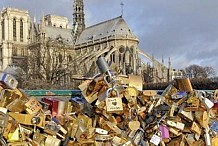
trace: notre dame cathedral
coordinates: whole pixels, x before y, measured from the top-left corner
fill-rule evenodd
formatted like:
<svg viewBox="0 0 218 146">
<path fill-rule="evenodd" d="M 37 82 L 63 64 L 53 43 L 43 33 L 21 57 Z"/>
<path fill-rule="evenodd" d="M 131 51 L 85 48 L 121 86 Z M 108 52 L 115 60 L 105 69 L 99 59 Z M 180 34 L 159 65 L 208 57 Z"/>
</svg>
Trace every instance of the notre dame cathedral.
<svg viewBox="0 0 218 146">
<path fill-rule="evenodd" d="M 73 9 L 73 24 L 69 24 L 68 18 L 49 14 L 41 17 L 40 23 L 37 23 L 35 18 L 31 19 L 28 11 L 14 8 L 5 8 L 1 11 L 0 20 L 0 70 L 6 69 L 10 65 L 20 66 L 26 74 L 28 78 L 35 79 L 40 79 L 50 81 L 55 84 L 70 84 L 75 78 L 79 78 L 84 76 L 89 77 L 93 76 L 98 71 L 95 64 L 96 60 L 99 56 L 104 56 L 112 68 L 122 74 L 146 74 L 151 82 L 155 82 L 168 81 L 172 80 L 173 75 L 170 60 L 167 68 L 164 63 L 160 63 L 152 57 L 138 48 L 139 41 L 137 37 L 129 27 L 122 16 L 117 17 L 88 27 L 85 26 L 85 22 L 84 5 L 83 0 L 74 0 Z M 142 62 L 144 61 L 138 57 L 140 53 L 152 62 L 152 65 Z"/>
</svg>

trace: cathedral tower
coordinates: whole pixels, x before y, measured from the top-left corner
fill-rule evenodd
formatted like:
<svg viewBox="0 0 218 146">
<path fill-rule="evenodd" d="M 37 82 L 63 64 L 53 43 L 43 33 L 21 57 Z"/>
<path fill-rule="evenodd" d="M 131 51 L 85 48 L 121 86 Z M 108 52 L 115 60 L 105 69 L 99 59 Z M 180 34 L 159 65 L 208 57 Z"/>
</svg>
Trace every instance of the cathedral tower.
<svg viewBox="0 0 218 146">
<path fill-rule="evenodd" d="M 85 28 L 85 20 L 84 15 L 85 17 L 84 10 L 84 5 L 83 0 L 74 0 L 73 9 L 73 34 L 76 40 L 79 34 L 80 36 L 80 34 Z"/>
</svg>

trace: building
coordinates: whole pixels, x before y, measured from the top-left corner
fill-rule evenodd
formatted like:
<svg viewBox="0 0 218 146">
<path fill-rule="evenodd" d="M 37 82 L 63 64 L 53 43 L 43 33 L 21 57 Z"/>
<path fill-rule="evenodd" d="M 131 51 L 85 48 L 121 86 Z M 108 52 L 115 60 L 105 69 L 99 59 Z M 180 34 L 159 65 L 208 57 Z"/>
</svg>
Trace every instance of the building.
<svg viewBox="0 0 218 146">
<path fill-rule="evenodd" d="M 20 64 L 24 64 L 28 53 L 27 50 L 27 46 L 29 43 L 29 39 L 28 41 L 29 35 L 30 17 L 28 13 L 28 11 L 11 8 L 6 8 L 1 12 L 1 16 L 0 19 L 1 23 L 0 32 L 1 32 L 0 39 L 0 70 L 4 70 L 8 65 L 13 63 Z"/>
<path fill-rule="evenodd" d="M 174 80 L 176 78 L 182 78 L 186 76 L 185 72 L 183 71 L 185 70 L 179 70 L 173 69 L 172 72 L 172 79 L 170 80 Z"/>
<path fill-rule="evenodd" d="M 138 48 L 139 41 L 137 37 L 129 27 L 122 16 L 117 17 L 94 25 L 89 27 L 85 27 L 84 6 L 83 0 L 73 0 L 73 26 L 71 30 L 69 22 L 67 17 L 58 16 L 49 14 L 41 17 L 41 21 L 38 25 L 34 17 L 32 21 L 27 11 L 14 8 L 6 8 L 2 10 L 0 19 L 1 25 L 0 30 L 1 34 L 0 41 L 0 69 L 3 70 L 9 65 L 13 64 L 22 67 L 31 79 L 40 79 L 50 81 L 54 84 L 58 84 L 62 85 L 71 83 L 75 76 L 75 75 L 92 76 L 98 71 L 95 64 L 96 59 L 100 56 L 104 56 L 109 64 L 113 64 L 118 72 L 124 74 L 142 74 L 142 68 L 144 71 L 147 67 L 143 66 L 138 54 L 142 54 L 148 58 L 154 64 L 149 68 L 152 68 L 152 73 L 150 73 L 153 82 L 159 82 L 165 80 L 169 80 L 170 70 L 164 64 L 159 62 Z"/>
</svg>

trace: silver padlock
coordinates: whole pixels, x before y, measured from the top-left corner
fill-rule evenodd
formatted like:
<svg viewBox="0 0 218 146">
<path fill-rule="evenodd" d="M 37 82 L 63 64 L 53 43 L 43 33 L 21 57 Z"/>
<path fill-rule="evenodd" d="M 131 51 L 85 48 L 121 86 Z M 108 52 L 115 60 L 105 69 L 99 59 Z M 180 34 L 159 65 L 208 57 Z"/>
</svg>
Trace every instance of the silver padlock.
<svg viewBox="0 0 218 146">
<path fill-rule="evenodd" d="M 101 73 L 102 74 L 106 73 L 110 73 L 110 69 L 109 66 L 104 57 L 99 57 L 97 61 L 96 62 L 97 65 L 99 70 Z"/>
<path fill-rule="evenodd" d="M 206 146 L 211 146 L 211 142 L 209 132 L 209 128 L 207 128 L 205 129 L 205 133 L 204 137 L 205 135 L 205 140 Z"/>
<path fill-rule="evenodd" d="M 6 73 L 0 72 L 0 82 L 1 82 L 8 87 L 12 89 L 16 89 L 18 84 L 18 81 L 11 75 Z"/>
<path fill-rule="evenodd" d="M 214 106 L 214 103 L 210 100 L 207 98 L 206 97 L 206 93 L 202 91 L 200 93 L 199 91 L 198 97 L 200 101 L 204 104 L 208 111 L 210 109 Z"/>
<path fill-rule="evenodd" d="M 144 136 L 144 130 L 140 128 L 137 132 L 133 139 L 133 143 L 136 145 L 139 145 L 142 139 L 144 139 L 143 134 Z"/>
<path fill-rule="evenodd" d="M 111 82 L 113 79 L 112 78 L 112 74 L 110 70 L 109 66 L 104 57 L 99 57 L 97 61 L 96 62 L 98 68 L 101 73 L 102 74 L 106 74 L 105 79 L 105 80 L 107 84 Z"/>
</svg>

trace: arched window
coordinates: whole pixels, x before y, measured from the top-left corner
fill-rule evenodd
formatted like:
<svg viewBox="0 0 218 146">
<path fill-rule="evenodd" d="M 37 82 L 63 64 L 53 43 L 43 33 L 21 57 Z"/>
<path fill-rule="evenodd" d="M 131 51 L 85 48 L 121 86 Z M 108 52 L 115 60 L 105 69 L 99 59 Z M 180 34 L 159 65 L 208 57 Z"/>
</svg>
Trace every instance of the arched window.
<svg viewBox="0 0 218 146">
<path fill-rule="evenodd" d="M 21 18 L 20 23 L 20 41 L 23 42 L 23 20 Z"/>
<path fill-rule="evenodd" d="M 134 48 L 133 45 L 130 49 L 131 53 L 134 53 Z"/>
<path fill-rule="evenodd" d="M 21 50 L 21 56 L 25 56 L 25 52 L 23 48 Z"/>
<path fill-rule="evenodd" d="M 13 39 L 15 42 L 17 38 L 16 33 L 16 18 L 14 18 L 13 21 Z"/>
<path fill-rule="evenodd" d="M 12 47 L 12 54 L 13 56 L 17 56 L 17 48 L 16 47 Z"/>
<path fill-rule="evenodd" d="M 59 63 L 62 63 L 63 62 L 63 58 L 61 54 L 59 54 L 58 58 L 59 56 Z"/>
<path fill-rule="evenodd" d="M 114 64 L 115 62 L 115 53 L 112 53 L 110 57 L 111 57 L 111 60 Z"/>
<path fill-rule="evenodd" d="M 71 62 L 72 60 L 72 56 L 69 55 L 68 58 L 68 62 Z"/>
<path fill-rule="evenodd" d="M 5 37 L 5 29 L 4 18 L 1 23 L 2 27 L 2 38 L 4 41 Z"/>
</svg>

